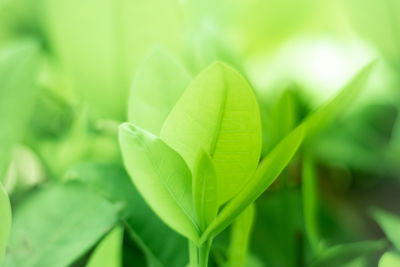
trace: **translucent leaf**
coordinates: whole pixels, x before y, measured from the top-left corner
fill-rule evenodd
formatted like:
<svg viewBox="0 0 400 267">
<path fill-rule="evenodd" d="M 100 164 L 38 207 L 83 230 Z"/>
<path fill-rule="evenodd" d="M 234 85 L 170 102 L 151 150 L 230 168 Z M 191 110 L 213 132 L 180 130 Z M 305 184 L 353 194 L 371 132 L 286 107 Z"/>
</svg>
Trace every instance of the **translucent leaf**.
<svg viewBox="0 0 400 267">
<path fill-rule="evenodd" d="M 0 212 L 1 216 L 0 225 L 0 265 L 1 265 L 3 257 L 8 240 L 9 233 L 11 225 L 11 209 L 9 199 L 7 194 L 1 184 L 0 185 Z"/>
<path fill-rule="evenodd" d="M 191 173 L 182 157 L 160 139 L 152 134 L 133 125 L 134 124 L 124 123 L 119 127 L 119 140 L 125 166 L 131 178 L 138 190 L 149 205 L 164 222 L 179 233 L 196 242 L 198 241 L 198 227 L 194 216 L 192 194 L 192 188 Z"/>
<path fill-rule="evenodd" d="M 223 204 L 237 194 L 249 180 L 253 174 L 259 161 L 261 146 L 261 126 L 258 105 L 252 89 L 239 73 L 222 63 L 214 63 L 198 75 L 188 88 L 170 113 L 161 131 L 161 138 L 184 157 L 189 166 L 193 171 L 199 150 L 203 150 L 210 155 L 216 168 L 219 204 Z"/>
</svg>

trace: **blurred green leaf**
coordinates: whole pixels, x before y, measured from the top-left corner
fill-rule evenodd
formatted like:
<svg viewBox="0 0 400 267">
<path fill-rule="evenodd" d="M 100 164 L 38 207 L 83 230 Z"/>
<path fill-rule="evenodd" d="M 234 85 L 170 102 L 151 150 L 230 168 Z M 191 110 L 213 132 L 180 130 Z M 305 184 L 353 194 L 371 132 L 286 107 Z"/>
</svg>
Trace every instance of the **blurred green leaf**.
<svg viewBox="0 0 400 267">
<path fill-rule="evenodd" d="M 364 241 L 360 242 L 347 244 L 343 244 L 330 247 L 321 252 L 315 260 L 312 265 L 314 267 L 334 267 L 341 266 L 363 256 L 367 256 L 378 252 L 384 248 L 387 242 L 384 241 Z"/>
<path fill-rule="evenodd" d="M 131 178 L 138 190 L 149 205 L 160 217 L 164 222 L 179 233 L 196 242 L 198 241 L 198 227 L 195 219 L 193 207 L 191 173 L 182 157 L 160 139 L 148 132 L 128 123 L 123 123 L 119 129 L 119 136 L 120 144 L 125 166 Z"/>
<path fill-rule="evenodd" d="M 120 217 L 125 221 L 125 225 L 128 229 L 128 234 L 138 245 L 142 249 L 146 256 L 148 261 L 151 266 L 175 266 L 179 267 L 183 266 L 188 262 L 187 247 L 187 240 L 175 232 L 163 223 L 159 218 L 148 206 L 132 183 L 131 179 L 122 166 L 115 164 L 107 164 L 86 162 L 79 164 L 68 171 L 66 175 L 68 179 L 77 179 L 85 184 L 93 191 L 101 195 L 116 205 L 121 207 Z M 182 252 L 177 255 L 176 251 Z"/>
<path fill-rule="evenodd" d="M 380 209 L 373 209 L 372 212 L 373 216 L 383 230 L 387 237 L 393 244 L 396 248 L 398 250 L 400 250 L 400 218 L 399 216 Z"/>
<path fill-rule="evenodd" d="M 314 161 L 310 156 L 306 155 L 303 160 L 302 173 L 302 192 L 303 206 L 305 225 L 308 238 L 314 253 L 318 252 L 319 239 L 318 220 L 317 214 L 318 210 L 317 194 L 318 194 L 317 187 L 317 178 Z"/>
<path fill-rule="evenodd" d="M 193 190 L 194 206 L 199 224 L 201 230 L 205 230 L 206 227 L 210 224 L 217 214 L 218 210 L 218 197 L 216 177 L 215 168 L 213 164 L 212 160 L 203 150 L 199 154 L 195 169 L 193 176 Z"/>
<path fill-rule="evenodd" d="M 228 261 L 227 266 L 232 267 L 245 267 L 249 254 L 248 252 L 250 240 L 250 236 L 254 220 L 255 214 L 255 207 L 253 202 L 241 215 L 239 215 L 232 225 L 231 230 L 230 244 L 228 250 Z"/>
<path fill-rule="evenodd" d="M 203 241 L 215 236 L 232 223 L 239 214 L 240 214 L 266 190 L 276 179 L 292 158 L 303 140 L 304 132 L 304 126 L 299 126 L 280 142 L 272 152 L 263 160 L 250 181 L 240 193 L 228 203 L 226 205 L 203 234 L 200 241 Z"/>
<path fill-rule="evenodd" d="M 400 266 L 400 255 L 398 252 L 392 251 L 388 251 L 383 254 L 379 262 L 379 263 L 378 267 L 396 267 Z"/>
<path fill-rule="evenodd" d="M 161 131 L 161 138 L 184 157 L 190 168 L 194 169 L 196 158 L 201 149 L 210 155 L 216 168 L 219 204 L 223 204 L 237 194 L 250 179 L 258 163 L 261 147 L 261 131 L 260 118 L 257 101 L 251 88 L 239 73 L 222 63 L 214 63 L 199 74 L 184 93 L 167 118 Z"/>
<path fill-rule="evenodd" d="M 122 267 L 122 254 L 123 228 L 118 225 L 109 233 L 107 235 L 100 243 L 96 248 L 90 258 L 88 263 L 85 267 L 101 267 L 105 266 L 110 267 Z"/>
<path fill-rule="evenodd" d="M 59 60 L 65 75 L 75 92 L 98 113 L 109 118 L 123 120 L 126 116 L 126 109 L 128 92 L 134 74 L 143 57 L 154 44 L 160 44 L 177 55 L 182 48 L 181 36 L 183 31 L 181 11 L 181 2 L 174 0 L 154 0 L 142 1 L 120 0 L 111 1 L 107 0 L 63 0 L 57 1 L 43 0 L 40 15 L 43 27 L 51 48 Z"/>
<path fill-rule="evenodd" d="M 0 53 L 0 124 L 2 128 L 0 132 L 0 180 L 5 172 L 9 162 L 9 156 L 14 144 L 22 137 L 24 128 L 30 115 L 31 110 L 33 106 L 35 97 L 37 93 L 36 78 L 39 62 L 39 48 L 37 43 L 33 41 L 28 41 L 16 44 L 8 47 Z"/>
<path fill-rule="evenodd" d="M 6 247 L 8 241 L 9 233 L 11 226 L 11 209 L 9 200 L 8 196 L 0 182 L 0 212 L 1 216 L 0 225 L 0 265 L 1 265 L 3 257 Z"/>
<path fill-rule="evenodd" d="M 364 88 L 369 78 L 375 64 L 375 62 L 371 62 L 361 69 L 351 80 L 347 85 L 343 87 L 339 93 L 330 101 L 325 104 L 319 108 L 313 113 L 305 119 L 305 124 L 307 128 L 307 140 L 311 139 L 317 135 L 323 130 L 334 120 L 340 115 L 341 115 L 346 108 L 349 108 Z"/>
<path fill-rule="evenodd" d="M 128 119 L 129 121 L 154 134 L 159 135 L 162 126 L 166 118 L 186 88 L 189 83 L 191 78 L 187 71 L 181 64 L 159 47 L 153 49 L 149 55 L 142 63 L 139 67 L 134 79 L 130 94 L 128 106 Z"/>
<path fill-rule="evenodd" d="M 4 265 L 8 267 L 64 267 L 68 266 L 90 249 L 95 243 L 115 225 L 118 219 L 116 207 L 101 197 L 93 193 L 80 184 L 76 183 L 67 183 L 45 187 L 34 193 L 22 202 L 16 209 L 10 236 L 10 241 L 7 250 Z"/>
</svg>

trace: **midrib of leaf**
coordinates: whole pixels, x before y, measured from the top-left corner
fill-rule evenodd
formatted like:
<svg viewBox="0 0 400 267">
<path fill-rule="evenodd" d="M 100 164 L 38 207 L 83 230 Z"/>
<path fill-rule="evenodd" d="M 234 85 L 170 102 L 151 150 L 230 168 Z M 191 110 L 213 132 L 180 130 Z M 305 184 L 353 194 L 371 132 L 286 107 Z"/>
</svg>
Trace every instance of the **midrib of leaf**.
<svg viewBox="0 0 400 267">
<path fill-rule="evenodd" d="M 88 206 L 89 207 L 84 210 L 86 212 L 79 213 L 72 217 L 67 217 L 71 219 L 70 220 L 66 220 L 60 225 L 59 225 L 61 230 L 57 232 L 54 232 L 53 238 L 51 238 L 46 244 L 48 245 L 42 246 L 43 249 L 36 253 L 35 252 L 35 256 L 27 260 L 23 266 L 27 267 L 28 266 L 36 266 L 37 263 L 42 259 L 44 255 L 48 254 L 49 249 L 51 252 L 51 248 L 55 246 L 53 245 L 63 238 L 63 236 L 72 231 L 75 225 L 80 222 L 84 220 L 86 216 L 93 208 L 93 204 L 95 204 L 96 203 L 92 203 L 92 205 Z M 82 215 L 84 216 L 79 216 Z"/>
<path fill-rule="evenodd" d="M 223 82 L 224 87 L 223 88 L 222 102 L 219 109 L 218 114 L 217 120 L 210 146 L 209 154 L 212 159 L 215 153 L 217 142 L 221 133 L 222 124 L 223 118 L 225 114 L 225 111 L 227 99 L 227 90 L 228 92 L 227 85 L 227 80 L 225 76 L 225 71 L 221 69 L 221 71 Z"/>
<path fill-rule="evenodd" d="M 205 177 L 202 182 L 201 199 L 201 221 L 200 225 L 204 227 L 206 227 L 207 221 L 205 215 L 206 215 L 205 208 L 205 202 L 206 188 L 207 182 Z"/>
<path fill-rule="evenodd" d="M 149 160 L 155 170 L 158 177 L 159 178 L 169 194 L 173 199 L 175 202 L 182 210 L 186 216 L 192 223 L 195 227 L 198 233 L 199 231 L 200 233 L 200 229 L 196 221 L 190 214 L 190 212 L 182 205 L 180 200 L 178 200 L 168 184 L 169 183 L 165 183 L 164 178 L 163 180 L 162 175 L 157 165 L 152 159 L 150 151 L 151 151 L 146 143 L 147 142 L 142 142 L 143 145 L 146 150 L 147 151 L 146 156 Z"/>
</svg>

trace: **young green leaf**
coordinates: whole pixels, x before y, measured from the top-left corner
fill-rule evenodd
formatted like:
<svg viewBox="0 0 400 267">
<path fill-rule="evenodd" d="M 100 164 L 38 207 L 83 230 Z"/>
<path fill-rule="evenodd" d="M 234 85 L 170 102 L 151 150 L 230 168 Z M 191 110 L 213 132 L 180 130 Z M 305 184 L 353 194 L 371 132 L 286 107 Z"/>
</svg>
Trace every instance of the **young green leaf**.
<svg viewBox="0 0 400 267">
<path fill-rule="evenodd" d="M 215 169 L 212 161 L 210 157 L 202 150 L 199 155 L 193 175 L 193 192 L 194 206 L 199 224 L 201 230 L 205 230 L 205 229 L 211 222 L 215 217 L 217 213 L 218 209 L 218 197 L 216 177 Z"/>
<path fill-rule="evenodd" d="M 251 230 L 252 228 L 255 215 L 255 207 L 253 202 L 241 215 L 239 215 L 232 225 L 231 229 L 231 233 L 230 244 L 228 251 L 228 262 L 227 266 L 232 267 L 244 267 L 248 256 L 248 250 L 250 239 Z"/>
<path fill-rule="evenodd" d="M 134 124 L 124 123 L 119 127 L 119 140 L 125 166 L 131 178 L 138 190 L 149 205 L 159 216 L 163 221 L 173 229 L 184 236 L 196 242 L 198 241 L 198 227 L 194 215 L 193 206 L 191 173 L 182 157 L 160 139 L 152 134 L 133 125 Z"/>
<path fill-rule="evenodd" d="M 122 254 L 123 232 L 124 228 L 118 225 L 100 242 L 100 243 L 96 248 L 89 260 L 86 267 L 101 267 L 105 266 L 110 267 L 122 267 Z"/>
<path fill-rule="evenodd" d="M 0 225 L 0 265 L 1 265 L 3 257 L 8 240 L 9 233 L 11 225 L 11 209 L 9 199 L 7 194 L 1 184 L 0 185 L 0 212 L 1 216 Z"/>
<path fill-rule="evenodd" d="M 307 127 L 307 140 L 308 140 L 315 136 L 320 132 L 328 125 L 351 104 L 357 97 L 365 86 L 376 63 L 373 61 L 362 68 L 342 90 L 330 101 L 318 109 L 306 119 L 305 123 Z"/>
<path fill-rule="evenodd" d="M 385 241 L 364 241 L 356 243 L 346 244 L 333 246 L 324 250 L 315 260 L 312 265 L 314 267 L 333 267 L 342 266 L 347 263 L 351 262 L 351 261 L 363 256 L 367 256 L 378 252 L 385 247 L 386 243 Z"/>
<path fill-rule="evenodd" d="M 318 249 L 319 238 L 317 222 L 318 221 L 317 216 L 317 180 L 315 167 L 314 163 L 312 159 L 309 155 L 305 155 L 304 157 L 302 169 L 302 192 L 303 206 L 305 226 L 309 242 L 314 253 L 317 253 Z"/>
<path fill-rule="evenodd" d="M 214 163 L 217 176 L 218 198 L 219 204 L 223 204 L 237 194 L 249 180 L 257 166 L 259 159 L 261 147 L 261 126 L 258 105 L 252 89 L 239 73 L 222 63 L 214 63 L 198 75 L 188 88 L 172 110 L 165 122 L 161 131 L 161 138 L 174 149 L 181 154 L 193 171 L 199 151 L 203 150 L 210 155 Z"/>
<path fill-rule="evenodd" d="M 232 223 L 239 214 L 240 214 L 266 190 L 275 180 L 292 158 L 303 140 L 304 132 L 304 126 L 299 126 L 280 142 L 275 148 L 260 164 L 253 177 L 241 192 L 229 202 L 226 205 L 206 230 L 201 237 L 200 242 L 203 242 L 213 237 L 219 233 Z"/>
<path fill-rule="evenodd" d="M 14 144 L 18 141 L 22 134 L 25 125 L 32 109 L 35 97 L 37 93 L 36 78 L 39 62 L 39 48 L 36 42 L 31 41 L 9 47 L 0 54 L 0 125 L 2 125 L 2 129 L 0 132 L 0 181 L 9 163 L 9 155 Z"/>
<path fill-rule="evenodd" d="M 400 251 L 400 231 L 399 233 L 400 225 L 400 218 L 399 216 L 380 209 L 373 209 L 372 214 L 375 219 L 383 230 L 387 237 L 393 244 L 396 248 L 396 249 Z"/>
<path fill-rule="evenodd" d="M 124 222 L 127 232 L 131 238 L 139 247 L 143 251 L 150 266 L 173 266 L 182 267 L 186 265 L 188 261 L 188 257 L 187 253 L 181 253 L 177 254 L 176 251 L 187 251 L 187 240 L 167 226 L 149 207 L 137 190 L 123 167 L 118 164 L 109 164 L 85 162 L 77 165 L 70 169 L 66 175 L 66 179 L 77 179 L 86 185 L 93 191 L 99 194 L 111 202 L 121 207 L 120 213 L 120 217 Z"/>
<path fill-rule="evenodd" d="M 82 256 L 105 234 L 118 222 L 117 207 L 78 183 L 68 183 L 46 187 L 34 193 L 17 208 L 14 215 L 9 244 L 4 261 L 4 266 L 11 267 L 64 267 L 69 266 L 77 259 Z"/>
<path fill-rule="evenodd" d="M 189 83 L 191 78 L 189 74 L 182 65 L 164 51 L 157 47 L 152 50 L 150 54 L 143 62 L 140 66 L 135 76 L 131 89 L 128 106 L 128 120 L 142 128 L 156 135 L 159 135 L 162 125 L 170 112 Z"/>
<path fill-rule="evenodd" d="M 379 263 L 378 267 L 396 267 L 400 266 L 400 256 L 399 252 L 393 251 L 388 251 L 383 254 L 379 261 Z"/>
</svg>

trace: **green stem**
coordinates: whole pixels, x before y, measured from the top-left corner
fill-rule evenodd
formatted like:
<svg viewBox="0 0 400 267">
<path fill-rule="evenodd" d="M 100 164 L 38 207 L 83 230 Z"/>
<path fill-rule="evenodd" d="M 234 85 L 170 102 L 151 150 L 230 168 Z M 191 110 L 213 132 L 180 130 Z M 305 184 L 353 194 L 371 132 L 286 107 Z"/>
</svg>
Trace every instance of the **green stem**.
<svg viewBox="0 0 400 267">
<path fill-rule="evenodd" d="M 208 240 L 199 247 L 196 246 L 193 242 L 189 241 L 189 266 L 192 267 L 208 267 L 208 261 L 211 245 L 212 240 Z"/>
</svg>

